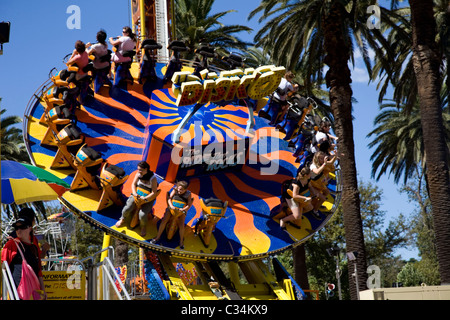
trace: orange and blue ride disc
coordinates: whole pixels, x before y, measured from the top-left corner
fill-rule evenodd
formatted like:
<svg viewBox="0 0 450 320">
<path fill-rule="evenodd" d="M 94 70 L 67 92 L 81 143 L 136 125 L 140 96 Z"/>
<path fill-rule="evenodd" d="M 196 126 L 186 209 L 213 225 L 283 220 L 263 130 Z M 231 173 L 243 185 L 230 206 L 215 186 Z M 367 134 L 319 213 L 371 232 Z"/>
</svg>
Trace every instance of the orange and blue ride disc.
<svg viewBox="0 0 450 320">
<path fill-rule="evenodd" d="M 153 212 L 156 218 L 147 224 L 147 234 L 144 239 L 135 231 L 113 226 L 121 216 L 122 207 L 114 204 L 101 211 L 96 211 L 103 190 L 86 189 L 66 192 L 62 197 L 63 203 L 88 221 L 112 235 L 149 249 L 195 259 L 200 258 L 227 260 L 236 259 L 255 259 L 288 249 L 303 242 L 328 221 L 336 207 L 337 182 L 338 172 L 329 181 L 330 196 L 322 207 L 319 220 L 308 213 L 303 215 L 300 228 L 288 225 L 286 232 L 280 228 L 278 219 L 274 217 L 280 212 L 280 199 L 282 182 L 293 177 L 297 173 L 298 164 L 282 133 L 268 125 L 268 121 L 255 115 L 255 125 L 251 133 L 245 132 L 249 115 L 247 106 L 232 104 L 222 106 L 209 102 L 195 113 L 184 128 L 179 145 L 173 142 L 173 133 L 185 116 L 194 106 L 176 107 L 176 99 L 171 89 L 164 88 L 160 82 L 128 85 L 127 89 L 116 87 L 104 87 L 76 111 L 77 125 L 84 137 L 86 145 L 99 152 L 106 163 L 123 168 L 129 177 L 119 192 L 124 204 L 131 191 L 131 182 L 137 171 L 137 164 L 143 160 L 147 161 L 157 176 L 161 195 L 156 199 Z M 167 206 L 165 194 L 172 189 L 176 180 L 187 180 L 194 201 L 186 216 L 184 251 L 178 248 L 178 233 L 169 241 L 163 236 L 158 246 L 149 242 L 154 237 Z M 40 121 L 46 105 L 37 99 L 29 109 L 26 135 L 29 152 L 36 164 L 56 174 L 70 185 L 76 172 L 72 167 L 51 170 L 50 166 L 57 151 L 57 146 L 40 144 L 48 127 Z M 200 199 L 216 198 L 229 202 L 224 216 L 217 224 L 207 249 L 194 233 L 193 224 L 202 214 Z M 226 145 L 234 147 L 234 161 L 238 151 L 242 151 L 238 164 L 196 162 L 195 157 L 217 148 L 208 154 L 226 160 L 233 152 L 226 152 Z M 178 154 L 183 160 L 175 164 L 172 158 Z M 158 63 L 158 77 L 162 79 L 161 67 Z"/>
</svg>

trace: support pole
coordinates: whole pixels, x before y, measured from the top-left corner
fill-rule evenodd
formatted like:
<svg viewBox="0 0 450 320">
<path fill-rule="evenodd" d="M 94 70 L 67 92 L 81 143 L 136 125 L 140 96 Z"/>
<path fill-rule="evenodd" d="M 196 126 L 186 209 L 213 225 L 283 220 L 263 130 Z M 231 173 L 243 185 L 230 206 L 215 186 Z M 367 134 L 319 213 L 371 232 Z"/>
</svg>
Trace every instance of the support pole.
<svg viewBox="0 0 450 320">
<path fill-rule="evenodd" d="M 104 234 L 102 247 L 103 253 L 102 251 L 100 261 L 103 262 L 103 261 L 107 256 L 108 258 L 109 250 L 104 250 L 105 249 L 109 247 L 110 245 L 111 240 L 111 236 L 105 233 Z"/>
<path fill-rule="evenodd" d="M 146 14 L 145 7 L 145 0 L 140 0 L 139 6 L 140 8 L 140 31 L 141 39 L 139 39 L 139 41 L 143 41 L 147 37 L 146 30 L 146 20 L 145 22 L 146 17 L 145 12 Z"/>
</svg>

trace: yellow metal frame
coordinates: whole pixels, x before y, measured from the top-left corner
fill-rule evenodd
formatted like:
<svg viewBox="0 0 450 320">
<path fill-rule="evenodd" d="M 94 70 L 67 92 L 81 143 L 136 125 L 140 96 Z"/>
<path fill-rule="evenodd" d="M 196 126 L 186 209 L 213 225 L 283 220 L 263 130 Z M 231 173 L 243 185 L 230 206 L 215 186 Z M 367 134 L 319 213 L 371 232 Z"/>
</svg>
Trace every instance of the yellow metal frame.
<svg viewBox="0 0 450 320">
<path fill-rule="evenodd" d="M 141 38 L 140 40 L 146 39 L 146 31 L 145 12 L 145 0 L 140 0 L 139 4 L 140 10 L 140 22 Z"/>
<path fill-rule="evenodd" d="M 233 287 L 241 298 L 245 300 L 294 300 L 296 299 L 290 278 L 278 282 L 265 263 L 261 260 L 251 260 L 242 262 L 227 262 L 230 281 Z M 179 262 L 186 263 L 187 261 L 173 257 L 166 254 L 158 254 L 158 258 L 170 280 L 162 280 L 172 300 L 218 300 L 219 298 L 213 291 L 220 291 L 223 299 L 231 300 L 222 284 L 218 283 L 217 277 L 207 261 L 199 261 L 193 262 L 202 284 L 186 285 L 181 277 L 176 270 L 174 264 Z M 103 250 L 110 246 L 111 239 L 110 235 L 104 234 L 103 245 Z M 248 282 L 249 283 L 242 284 L 240 279 L 239 270 L 241 270 Z M 104 250 L 101 255 L 101 262 L 108 256 L 108 250 Z M 216 283 L 215 287 L 210 285 L 211 280 L 210 275 L 214 278 Z M 143 252 L 140 248 L 140 263 L 142 263 Z"/>
</svg>

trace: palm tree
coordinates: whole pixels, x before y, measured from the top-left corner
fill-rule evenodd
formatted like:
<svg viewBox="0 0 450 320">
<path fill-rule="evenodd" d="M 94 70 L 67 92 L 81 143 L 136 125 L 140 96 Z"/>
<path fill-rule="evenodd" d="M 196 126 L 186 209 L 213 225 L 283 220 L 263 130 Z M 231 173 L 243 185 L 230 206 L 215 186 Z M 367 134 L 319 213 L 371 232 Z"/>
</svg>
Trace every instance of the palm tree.
<svg viewBox="0 0 450 320">
<path fill-rule="evenodd" d="M 450 217 L 449 213 L 450 201 L 450 190 L 449 153 L 444 137 L 444 129 L 440 97 L 441 81 L 440 67 L 442 63 L 438 44 L 436 42 L 436 23 L 434 17 L 433 0 L 410 0 L 413 52 L 412 59 L 417 82 L 421 119 L 427 166 L 427 173 L 429 190 L 435 226 L 437 250 L 440 274 L 442 283 L 450 284 Z"/>
<path fill-rule="evenodd" d="M 372 177 L 376 177 L 377 180 L 390 169 L 389 174 L 394 174 L 394 182 L 398 183 L 403 174 L 404 178 L 404 184 L 415 172 L 416 166 L 423 162 L 424 158 L 422 134 L 420 124 L 420 117 L 417 107 L 409 114 L 404 111 L 404 108 L 398 109 L 395 103 L 387 103 L 380 106 L 381 112 L 374 120 L 374 124 L 378 125 L 373 131 L 368 134 L 368 138 L 374 135 L 377 137 L 368 145 L 370 148 L 377 147 L 371 157 L 372 165 Z"/>
<path fill-rule="evenodd" d="M 448 73 L 448 64 L 450 60 L 450 5 L 448 0 L 429 0 L 425 1 L 410 1 L 410 8 L 399 9 L 404 17 L 396 30 L 389 33 L 386 47 L 395 59 L 383 59 L 383 55 L 378 55 L 378 62 L 374 76 L 382 75 L 381 88 L 379 99 L 382 100 L 390 83 L 394 86 L 394 99 L 398 105 L 404 104 L 410 111 L 418 99 L 420 106 L 420 117 L 423 139 L 424 153 L 426 157 L 427 167 L 426 174 L 436 227 L 436 232 L 438 245 L 441 278 L 444 283 L 450 283 L 450 218 L 448 214 L 448 208 L 450 204 L 449 154 L 448 147 L 445 143 L 445 132 L 442 111 L 442 105 L 448 104 L 450 84 Z M 395 7 L 398 1 L 393 0 L 391 6 Z M 445 93 L 440 95 L 440 91 Z"/>
<path fill-rule="evenodd" d="M 395 23 L 398 27 L 394 29 L 388 30 L 387 43 L 380 53 L 375 56 L 376 63 L 373 68 L 372 80 L 378 80 L 379 96 L 380 104 L 382 102 L 390 85 L 394 86 L 393 97 L 397 104 L 402 104 L 408 108 L 414 107 L 417 99 L 417 84 L 412 59 L 412 34 L 410 17 L 411 13 L 410 7 L 392 8 L 395 14 L 391 15 L 392 23 Z M 450 89 L 448 73 L 448 64 L 443 61 L 450 61 L 450 5 L 448 0 L 434 0 L 434 16 L 436 21 L 438 33 L 436 39 L 437 44 L 440 51 L 440 56 L 444 58 L 441 65 L 442 75 L 442 84 L 445 89 L 445 98 L 447 101 L 450 94 Z"/>
<path fill-rule="evenodd" d="M 269 53 L 265 52 L 262 48 L 253 46 L 246 49 L 243 55 L 245 59 L 245 64 L 250 67 L 256 68 L 260 66 L 269 65 L 273 64 L 272 58 L 271 57 Z"/>
<path fill-rule="evenodd" d="M 1 160 L 11 160 L 21 162 L 28 162 L 29 164 L 29 159 L 24 142 L 23 143 L 22 129 L 13 126 L 22 122 L 21 118 L 17 116 L 7 116 L 1 118 Z M 6 109 L 2 109 L 0 112 L 1 117 L 6 111 Z"/>
<path fill-rule="evenodd" d="M 329 66 L 325 76 L 326 85 L 329 89 L 330 104 L 334 117 L 335 131 L 339 139 L 339 153 L 343 155 L 340 162 L 343 182 L 342 200 L 347 247 L 347 251 L 358 251 L 357 265 L 359 284 L 358 290 L 365 289 L 366 279 L 366 258 L 362 225 L 354 150 L 352 115 L 352 102 L 351 75 L 348 63 L 354 61 L 353 53 L 355 44 L 361 53 L 370 74 L 371 66 L 367 47 L 372 47 L 376 53 L 380 51 L 386 41 L 382 35 L 381 30 L 370 30 L 367 26 L 367 8 L 377 1 L 353 1 L 349 0 L 331 1 L 321 0 L 297 1 L 283 0 L 285 1 L 263 0 L 258 8 L 251 13 L 249 19 L 262 10 L 261 21 L 273 16 L 255 37 L 256 44 L 272 50 L 277 63 L 284 65 L 291 70 L 297 65 L 304 67 L 306 84 L 321 82 L 323 78 L 323 65 Z M 357 289 L 349 270 L 352 299 L 357 299 Z M 381 8 L 381 21 L 388 21 L 389 11 Z"/>
<path fill-rule="evenodd" d="M 240 25 L 223 25 L 220 21 L 221 18 L 236 10 L 230 10 L 213 14 L 211 16 L 211 10 L 215 0 L 176 0 L 175 7 L 176 34 L 179 40 L 183 40 L 190 49 L 189 53 L 185 57 L 191 60 L 194 56 L 194 49 L 201 43 L 208 43 L 215 46 L 216 48 L 225 50 L 234 49 L 244 50 L 248 44 L 237 37 L 236 34 L 243 31 L 252 32 L 251 28 Z"/>
<path fill-rule="evenodd" d="M 394 175 L 394 182 L 398 183 L 401 177 L 404 176 L 403 183 L 406 184 L 408 179 L 417 175 L 417 171 L 422 171 L 420 166 L 426 167 L 425 149 L 424 144 L 421 124 L 420 107 L 418 101 L 410 111 L 404 104 L 397 108 L 397 103 L 393 101 L 380 106 L 381 111 L 374 121 L 377 126 L 373 131 L 368 134 L 368 137 L 375 136 L 375 139 L 367 145 L 371 148 L 376 147 L 370 159 L 373 161 L 372 170 L 372 176 L 378 180 L 384 174 L 388 172 Z M 445 142 L 450 149 L 450 113 L 448 112 L 449 106 L 443 107 L 443 112 L 445 131 Z"/>
</svg>

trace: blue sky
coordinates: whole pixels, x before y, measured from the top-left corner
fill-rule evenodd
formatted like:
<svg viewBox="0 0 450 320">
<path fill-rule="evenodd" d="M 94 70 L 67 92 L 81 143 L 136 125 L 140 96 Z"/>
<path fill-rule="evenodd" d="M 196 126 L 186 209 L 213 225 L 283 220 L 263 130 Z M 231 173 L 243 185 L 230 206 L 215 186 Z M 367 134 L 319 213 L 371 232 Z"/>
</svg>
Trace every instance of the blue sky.
<svg viewBox="0 0 450 320">
<path fill-rule="evenodd" d="M 122 26 L 131 25 L 129 0 L 110 1 L 104 0 L 41 0 L 37 1 L 0 1 L 0 21 L 11 21 L 10 42 L 3 45 L 3 54 L 0 58 L 0 85 L 1 109 L 7 109 L 6 115 L 23 115 L 30 99 L 39 86 L 48 79 L 49 72 L 54 66 L 58 69 L 64 68 L 62 58 L 73 50 L 75 41 L 79 39 L 85 42 L 95 42 L 96 32 L 101 28 L 105 29 L 109 37 L 121 34 Z M 401 195 L 397 190 L 401 187 L 394 184 L 393 179 L 383 176 L 378 183 L 371 179 L 371 167 L 370 156 L 373 151 L 366 146 L 370 141 L 366 136 L 373 128 L 373 120 L 379 111 L 376 84 L 368 84 L 368 78 L 361 59 L 357 59 L 352 72 L 354 97 L 359 102 L 354 105 L 354 122 L 356 162 L 359 178 L 365 181 L 370 181 L 383 190 L 383 203 L 382 210 L 386 211 L 386 224 L 390 218 L 403 213 L 408 216 L 414 208 L 405 195 Z M 249 13 L 258 6 L 261 0 L 216 0 L 212 13 L 233 9 L 238 11 L 227 15 L 222 23 L 247 25 L 255 30 L 259 28 L 257 20 L 258 16 L 249 21 L 247 19 Z M 80 29 L 68 29 L 67 22 L 73 12 L 66 12 L 71 4 L 80 7 L 81 19 Z M 402 250 L 398 252 L 405 259 L 417 256 L 415 251 Z M 252 42 L 254 34 L 241 33 L 240 38 Z"/>
</svg>

